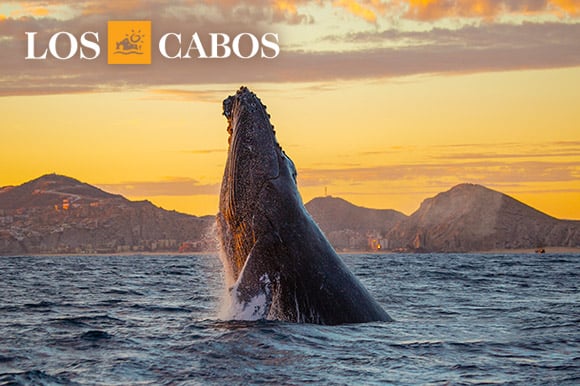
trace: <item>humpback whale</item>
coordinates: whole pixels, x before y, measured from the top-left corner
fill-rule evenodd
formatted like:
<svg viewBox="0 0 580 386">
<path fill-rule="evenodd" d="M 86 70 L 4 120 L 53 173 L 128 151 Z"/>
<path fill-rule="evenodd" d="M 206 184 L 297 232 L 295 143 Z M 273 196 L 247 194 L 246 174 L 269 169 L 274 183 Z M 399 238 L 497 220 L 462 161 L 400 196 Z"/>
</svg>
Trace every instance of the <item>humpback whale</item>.
<svg viewBox="0 0 580 386">
<path fill-rule="evenodd" d="M 223 113 L 228 120 L 229 148 L 220 194 L 217 227 L 221 250 L 221 257 L 226 273 L 226 285 L 230 286 L 229 295 L 240 313 L 229 317 L 233 319 L 271 320 L 330 325 L 392 320 L 389 316 L 342 261 L 305 208 L 297 188 L 297 172 L 294 164 L 278 143 L 265 106 L 255 94 L 245 87 L 241 87 L 236 94 L 223 100 Z"/>
</svg>

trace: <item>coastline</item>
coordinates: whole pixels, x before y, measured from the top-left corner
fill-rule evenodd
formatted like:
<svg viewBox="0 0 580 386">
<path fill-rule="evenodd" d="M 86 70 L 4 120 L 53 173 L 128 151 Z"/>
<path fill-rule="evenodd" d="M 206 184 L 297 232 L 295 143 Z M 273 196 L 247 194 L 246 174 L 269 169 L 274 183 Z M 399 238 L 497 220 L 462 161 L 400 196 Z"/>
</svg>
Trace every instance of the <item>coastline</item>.
<svg viewBox="0 0 580 386">
<path fill-rule="evenodd" d="M 383 251 L 336 251 L 340 255 L 349 255 L 370 254 L 374 255 L 389 254 L 538 254 L 535 248 L 518 248 L 516 249 L 498 249 L 478 251 L 463 251 L 441 252 L 414 252 L 410 251 L 406 252 L 397 252 L 385 250 Z M 580 254 L 580 247 L 576 248 L 572 247 L 544 247 L 545 252 L 542 254 Z"/>
<path fill-rule="evenodd" d="M 101 253 L 41 253 L 37 254 L 31 253 L 1 254 L 0 258 L 9 257 L 24 257 L 75 256 L 84 256 L 88 257 L 95 256 L 160 256 L 167 255 L 176 256 L 180 255 L 187 256 L 218 255 L 219 251 L 214 250 L 212 251 L 180 252 L 174 251 L 137 252 Z M 340 255 L 366 255 L 401 254 L 479 254 L 483 255 L 502 254 L 538 254 L 534 248 L 520 248 L 518 249 L 499 249 L 480 251 L 454 252 L 404 252 L 382 251 L 336 251 Z M 566 247 L 546 247 L 543 254 L 547 255 L 554 254 L 576 254 L 580 255 L 580 248 Z"/>
<path fill-rule="evenodd" d="M 522 248 L 520 249 L 497 249 L 485 251 L 466 252 L 466 253 L 489 254 L 528 254 L 537 253 L 535 248 Z M 544 247 L 545 252 L 542 254 L 563 254 L 561 253 L 570 254 L 580 254 L 580 248 L 568 247 Z"/>
</svg>

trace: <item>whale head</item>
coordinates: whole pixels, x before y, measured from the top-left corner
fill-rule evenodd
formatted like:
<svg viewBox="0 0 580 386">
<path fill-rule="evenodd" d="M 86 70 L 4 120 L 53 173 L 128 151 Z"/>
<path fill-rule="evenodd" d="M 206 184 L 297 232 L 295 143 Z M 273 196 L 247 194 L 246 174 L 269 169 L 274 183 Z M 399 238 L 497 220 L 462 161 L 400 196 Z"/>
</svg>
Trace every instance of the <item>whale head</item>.
<svg viewBox="0 0 580 386">
<path fill-rule="evenodd" d="M 220 194 L 218 222 L 222 252 L 226 255 L 224 263 L 233 281 L 237 280 L 247 258 L 260 234 L 271 231 L 273 225 L 268 218 L 275 212 L 283 209 L 284 204 L 296 199 L 300 200 L 296 184 L 296 170 L 294 164 L 281 148 L 276 139 L 274 128 L 270 122 L 270 117 L 260 99 L 246 87 L 241 87 L 235 95 L 229 97 L 223 101 L 223 113 L 228 122 L 229 148 Z"/>
</svg>

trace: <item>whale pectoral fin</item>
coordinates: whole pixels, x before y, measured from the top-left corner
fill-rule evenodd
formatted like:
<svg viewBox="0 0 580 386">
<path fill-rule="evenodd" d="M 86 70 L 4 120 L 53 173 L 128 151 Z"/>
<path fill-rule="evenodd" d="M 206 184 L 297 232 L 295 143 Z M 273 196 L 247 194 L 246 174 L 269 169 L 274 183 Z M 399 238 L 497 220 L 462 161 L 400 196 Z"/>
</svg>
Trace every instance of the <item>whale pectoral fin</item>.
<svg viewBox="0 0 580 386">
<path fill-rule="evenodd" d="M 241 273 L 234 287 L 238 302 L 242 303 L 244 309 L 251 307 L 249 311 L 253 313 L 253 316 L 262 319 L 268 316 L 274 292 L 279 280 L 279 266 L 278 262 L 283 251 L 279 237 L 276 235 L 263 235 L 255 244 L 249 254 Z"/>
</svg>

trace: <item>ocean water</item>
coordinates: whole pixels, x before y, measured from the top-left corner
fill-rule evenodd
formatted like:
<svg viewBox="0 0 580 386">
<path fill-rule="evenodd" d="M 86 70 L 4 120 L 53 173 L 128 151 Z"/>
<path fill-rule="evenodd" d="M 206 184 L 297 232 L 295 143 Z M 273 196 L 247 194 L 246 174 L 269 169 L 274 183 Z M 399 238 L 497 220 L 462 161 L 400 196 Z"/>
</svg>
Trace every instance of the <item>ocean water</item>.
<svg viewBox="0 0 580 386">
<path fill-rule="evenodd" d="M 359 255 L 341 256 L 393 318 L 394 322 L 336 326 L 309 325 L 275 322 L 221 321 L 217 316 L 223 292 L 223 272 L 217 255 L 56 256 L 0 257 L 0 385 L 212 385 L 263 384 L 290 385 L 313 384 L 345 385 L 422 384 L 433 385 L 466 384 L 579 385 L 580 381 L 580 255 L 552 254 L 405 254 Z"/>
</svg>

